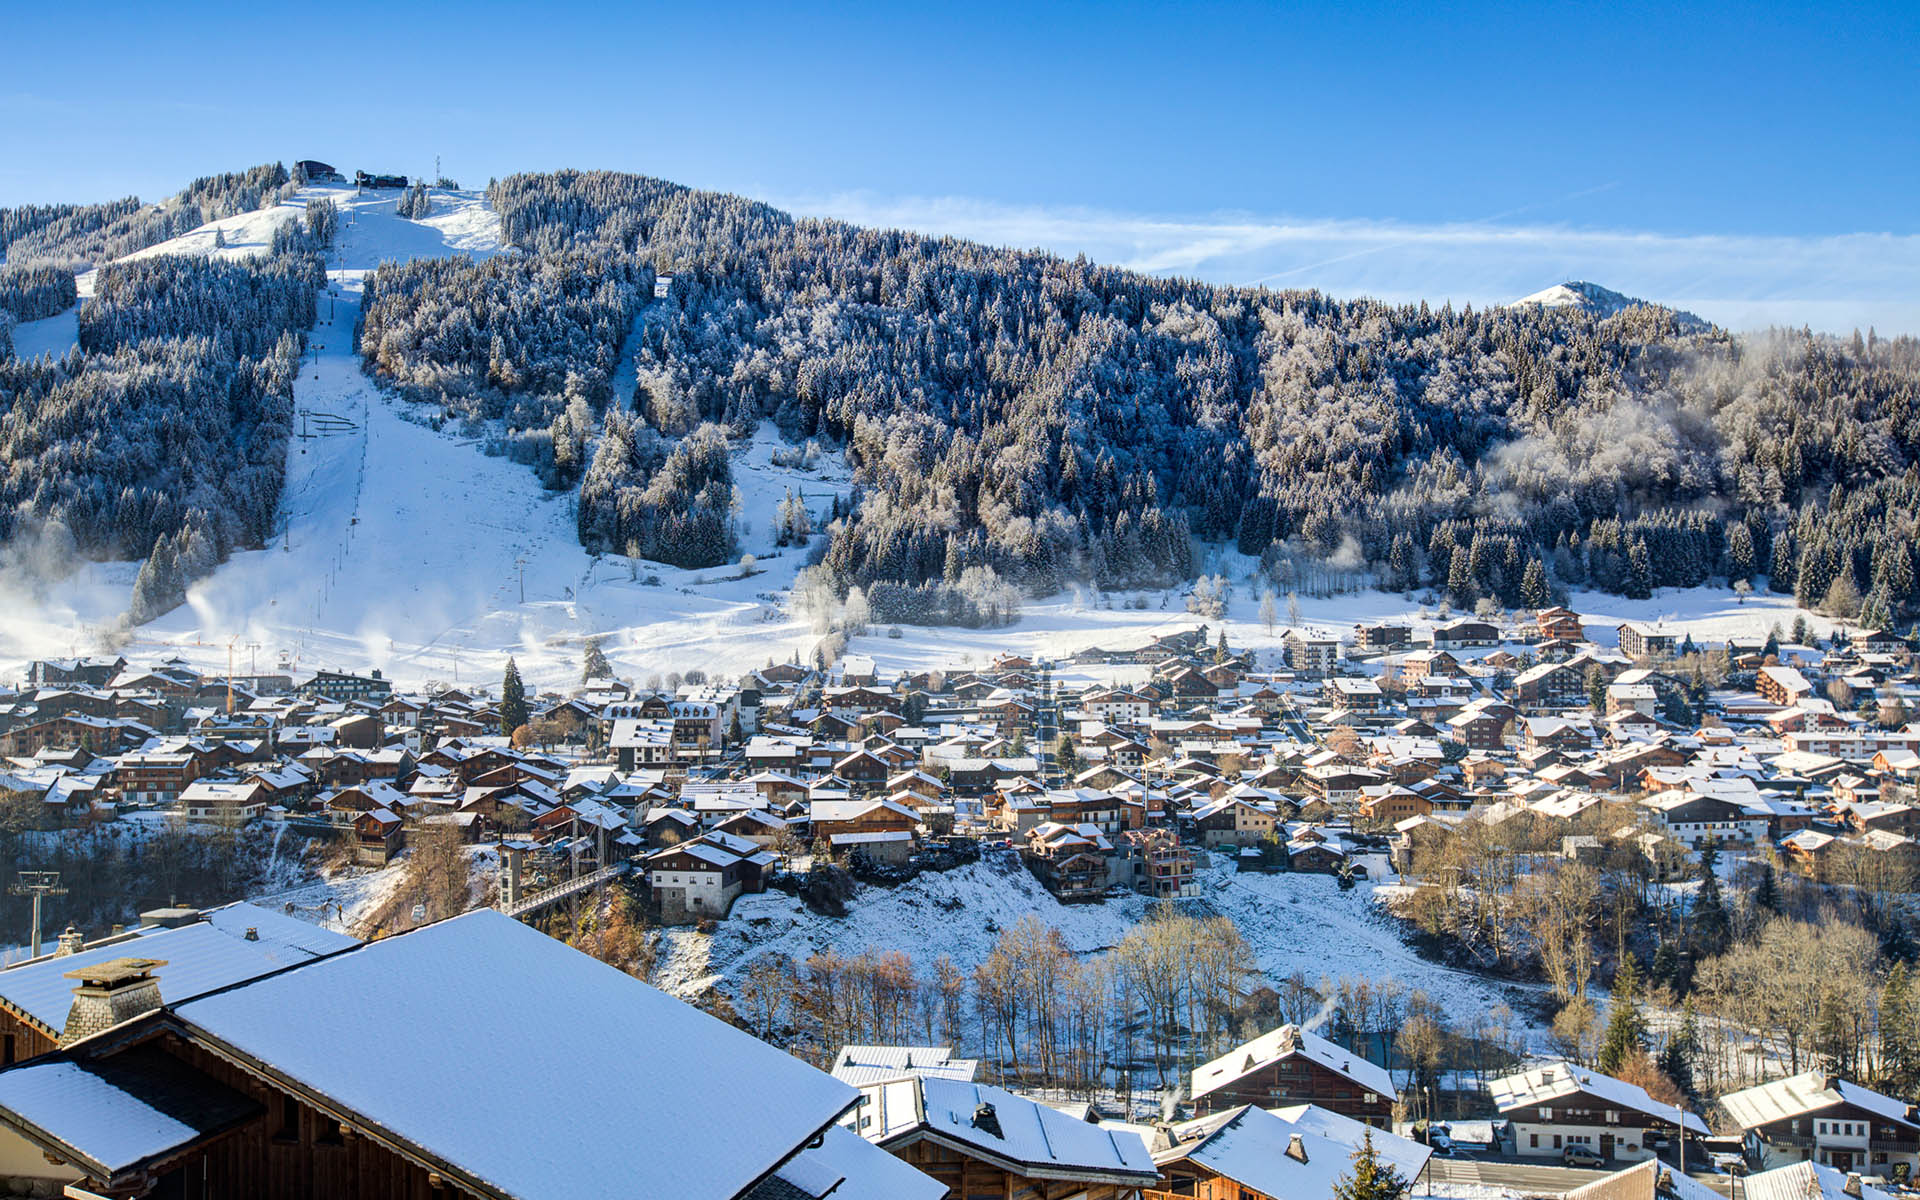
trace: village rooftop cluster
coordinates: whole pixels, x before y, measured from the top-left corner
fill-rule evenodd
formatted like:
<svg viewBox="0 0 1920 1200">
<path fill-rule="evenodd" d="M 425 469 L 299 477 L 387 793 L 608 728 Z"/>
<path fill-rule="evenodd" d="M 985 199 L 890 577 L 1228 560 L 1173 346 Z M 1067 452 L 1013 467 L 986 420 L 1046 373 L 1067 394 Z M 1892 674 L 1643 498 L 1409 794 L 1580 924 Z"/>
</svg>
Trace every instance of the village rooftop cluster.
<svg viewBox="0 0 1920 1200">
<path fill-rule="evenodd" d="M 0 695 L 0 745 L 8 790 L 40 798 L 40 826 L 116 819 L 352 826 L 361 863 L 381 865 L 403 846 L 408 825 L 455 824 L 469 841 L 509 841 L 526 853 L 515 889 L 621 863 L 645 871 L 660 920 L 724 919 L 734 897 L 801 861 L 910 872 L 918 861 L 1012 847 L 1061 899 L 1092 899 L 1119 887 L 1166 899 L 1192 894 L 1195 854 L 1230 850 L 1243 869 L 1327 872 L 1349 878 L 1415 870 L 1414 855 L 1472 824 L 1522 819 L 1564 826 L 1569 857 L 1626 847 L 1677 878 L 1708 842 L 1732 859 L 1767 849 L 1812 878 L 1873 867 L 1904 878 L 1920 855 L 1920 727 L 1906 721 L 1920 701 L 1909 643 L 1890 632 L 1861 631 L 1817 645 L 1763 637 L 1701 647 L 1680 633 L 1627 623 L 1597 644 L 1575 613 L 1555 607 L 1507 624 L 1472 618 L 1430 626 L 1365 624 L 1344 638 L 1289 632 L 1279 661 L 1257 662 L 1202 625 L 1126 651 L 1091 650 L 1059 663 L 1005 654 L 982 668 L 938 663 L 883 679 L 867 656 L 849 655 L 827 669 L 775 663 L 737 681 L 646 690 L 603 676 L 566 695 L 531 696 L 515 736 L 503 736 L 500 698 L 485 689 L 403 693 L 378 674 L 202 676 L 176 661 L 139 666 L 120 658 L 35 662 L 19 691 Z"/>
<path fill-rule="evenodd" d="M 231 1194 L 269 1175 L 331 1181 L 310 1194 L 573 1196 L 599 1193 L 774 1198 L 1005 1194 L 1329 1198 L 1363 1145 L 1411 1179 L 1446 1138 L 1411 1141 L 1390 1130 L 1408 1106 L 1388 1069 L 1292 1023 L 1196 1067 L 1160 1121 L 1084 1104 L 1065 1109 L 977 1079 L 980 1065 L 939 1047 L 845 1047 L 825 1074 L 512 920 L 619 876 L 636 878 L 661 924 L 724 922 L 742 892 L 810 888 L 828 873 L 891 883 L 992 855 L 1014 855 L 1062 901 L 1097 903 L 1118 891 L 1177 901 L 1194 895 L 1199 863 L 1417 886 L 1426 853 L 1473 826 L 1520 821 L 1548 830 L 1565 860 L 1625 854 L 1674 879 L 1713 861 L 1780 860 L 1816 882 L 1910 890 L 1920 831 L 1914 649 L 1886 631 L 1783 635 L 1704 646 L 1656 625 L 1590 629 L 1575 612 L 1553 608 L 1512 618 L 1362 625 L 1341 636 L 1294 629 L 1277 656 L 1242 652 L 1204 623 L 1135 648 L 880 672 L 869 657 L 770 665 L 741 679 L 638 688 L 593 665 L 570 695 L 450 687 L 408 693 L 375 672 L 201 676 L 178 661 L 42 660 L 0 704 L 8 802 L 42 828 L 134 821 L 213 831 L 272 825 L 338 841 L 361 867 L 382 867 L 428 830 L 498 851 L 496 907 L 369 942 L 254 905 L 157 911 L 132 930 L 60 936 L 55 952 L 0 972 L 0 1139 L 12 1186 L 78 1186 L 88 1195 Z M 1712 1149 L 1743 1159 L 1755 1195 L 1876 1197 L 1920 1163 L 1920 1115 L 1902 1101 L 1817 1070 L 1720 1097 L 1735 1126 L 1714 1140 L 1700 1117 L 1581 1064 L 1535 1061 L 1490 1085 L 1486 1148 L 1527 1159 L 1622 1168 L 1608 1195 L 1684 1195 Z M 402 1021 L 348 1053 L 284 1020 L 288 1011 L 419 1011 L 466 1013 L 461 1023 Z M 629 1132 L 658 1128 L 645 1154 L 602 1152 L 550 1100 L 561 1093 Z"/>
</svg>

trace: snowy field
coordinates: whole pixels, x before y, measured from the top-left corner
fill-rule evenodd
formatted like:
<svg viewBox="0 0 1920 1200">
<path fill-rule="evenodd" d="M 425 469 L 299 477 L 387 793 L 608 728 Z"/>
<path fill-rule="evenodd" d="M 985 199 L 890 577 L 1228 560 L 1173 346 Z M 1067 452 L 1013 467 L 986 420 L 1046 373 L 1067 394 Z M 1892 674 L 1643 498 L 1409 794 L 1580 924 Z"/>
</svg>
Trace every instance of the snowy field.
<svg viewBox="0 0 1920 1200">
<path fill-rule="evenodd" d="M 380 868 L 350 867 L 317 874 L 310 870 L 297 876 L 298 883 L 250 896 L 249 902 L 276 910 L 331 930 L 366 939 L 396 932 L 411 926 L 410 904 L 420 898 L 403 894 L 410 868 L 406 853 Z M 498 850 L 490 845 L 467 846 L 473 905 L 485 904 L 499 871 Z"/>
<path fill-rule="evenodd" d="M 402 860 L 381 868 L 350 868 L 324 878 L 310 878 L 294 887 L 249 897 L 249 902 L 278 911 L 287 911 L 293 916 L 331 930 L 356 936 L 363 923 L 392 899 L 405 879 L 405 864 Z"/>
<path fill-rule="evenodd" d="M 577 680 L 584 638 L 601 635 L 617 671 L 634 678 L 698 669 L 727 676 L 810 652 L 818 637 L 786 602 L 801 556 L 773 548 L 773 510 L 790 489 L 804 497 L 821 523 L 832 498 L 851 488 L 843 460 L 825 455 L 811 471 L 772 464 L 780 442 L 767 425 L 736 451 L 735 476 L 743 494 L 741 549 L 759 558 L 751 577 L 730 566 L 697 571 L 588 555 L 577 542 L 572 496 L 542 490 L 530 469 L 483 454 L 478 436 L 422 425 L 423 407 L 393 400 L 371 384 L 351 346 L 361 281 L 379 263 L 418 256 L 503 253 L 498 220 L 479 192 L 434 192 L 434 215 L 414 222 L 393 213 L 397 194 L 311 187 L 292 202 L 222 220 L 142 252 L 244 256 L 264 252 L 278 223 L 300 218 L 306 197 L 331 197 L 343 209 L 338 243 L 329 260 L 330 287 L 296 389 L 296 434 L 292 444 L 279 535 L 267 549 L 240 553 L 190 590 L 186 606 L 118 638 L 138 563 L 90 564 L 55 583 L 0 563 L 0 678 L 18 673 L 31 658 L 85 654 L 115 646 L 134 658 L 178 655 L 202 670 L 225 671 L 230 650 L 245 670 L 380 669 L 407 687 L 434 681 L 487 684 L 498 680 L 509 652 L 535 687 L 558 688 Z M 1018 623 L 1002 629 L 876 629 L 851 644 L 885 670 L 985 661 L 1005 651 L 1061 657 L 1090 647 L 1125 648 L 1196 623 L 1178 594 L 1074 592 L 1030 602 Z M 1573 597 L 1603 643 L 1617 619 L 1662 620 L 1706 640 L 1790 625 L 1796 611 L 1777 597 L 1758 596 L 1741 605 L 1725 590 L 1699 589 L 1637 602 L 1592 593 Z M 1275 648 L 1286 631 L 1262 626 L 1251 559 L 1213 550 L 1206 567 L 1235 581 L 1227 622 L 1235 646 Z M 1304 625 L 1342 633 L 1362 619 L 1418 618 L 1419 605 L 1399 595 L 1367 592 L 1299 602 Z M 20 326 L 20 353 L 61 353 L 74 342 L 75 312 Z M 1137 668 L 1083 671 L 1085 677 L 1127 682 Z M 630 360 L 615 381 L 624 404 L 634 379 Z"/>
<path fill-rule="evenodd" d="M 50 356 L 54 358 L 62 358 L 78 344 L 78 305 L 57 315 L 16 325 L 12 335 L 15 355 L 23 360 Z"/>
<path fill-rule="evenodd" d="M 1136 895 L 1093 904 L 1062 905 L 1009 853 L 952 871 L 926 874 L 894 889 L 862 885 L 844 918 L 822 917 L 782 892 L 743 896 L 711 936 L 684 928 L 669 930 L 653 982 L 686 998 L 716 984 L 729 991 L 748 963 L 762 955 L 779 952 L 799 961 L 828 946 L 848 956 L 870 947 L 906 951 L 923 975 L 945 953 L 965 972 L 984 961 L 1000 932 L 1030 914 L 1059 929 L 1072 951 L 1082 955 L 1110 949 L 1144 918 L 1152 902 Z M 1218 856 L 1200 871 L 1201 897 L 1177 902 L 1197 915 L 1224 914 L 1232 919 L 1270 982 L 1301 972 L 1312 987 L 1338 977 L 1395 978 L 1409 989 L 1423 989 L 1450 1014 L 1481 1012 L 1501 1003 L 1516 1010 L 1517 1026 L 1525 1017 L 1503 984 L 1427 961 L 1402 942 L 1399 923 L 1379 910 L 1367 884 L 1343 892 L 1329 875 L 1236 873 Z"/>
</svg>

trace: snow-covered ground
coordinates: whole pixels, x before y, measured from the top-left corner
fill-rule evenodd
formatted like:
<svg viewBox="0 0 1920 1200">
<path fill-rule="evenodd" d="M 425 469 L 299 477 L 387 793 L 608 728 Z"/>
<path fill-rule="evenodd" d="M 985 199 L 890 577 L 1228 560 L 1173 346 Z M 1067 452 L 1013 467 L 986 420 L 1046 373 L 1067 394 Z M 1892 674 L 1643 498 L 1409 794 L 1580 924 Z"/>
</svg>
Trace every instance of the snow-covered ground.
<svg viewBox="0 0 1920 1200">
<path fill-rule="evenodd" d="M 22 323 L 15 327 L 12 336 L 15 355 L 22 359 L 32 359 L 44 356 L 63 357 L 78 344 L 78 305 L 54 316 Z"/>
<path fill-rule="evenodd" d="M 408 878 L 409 860 L 404 852 L 392 862 L 380 868 L 352 867 L 316 875 L 310 870 L 298 876 L 294 884 L 248 897 L 250 902 L 288 914 L 332 930 L 365 939 L 399 931 L 412 925 L 409 897 L 402 894 Z M 496 848 L 487 844 L 467 847 L 473 907 L 488 902 L 489 890 L 500 869 Z"/>
<path fill-rule="evenodd" d="M 871 656 L 882 673 L 952 663 L 985 665 L 1000 653 L 1061 656 L 1091 648 L 1130 648 L 1157 636 L 1205 624 L 1217 631 L 1223 620 L 1202 618 L 1185 611 L 1182 594 L 1161 591 L 1096 593 L 1083 589 L 1028 603 L 1016 625 L 995 629 L 902 627 L 898 640 L 879 629 L 851 641 L 849 651 Z M 1835 623 L 1797 608 L 1790 597 L 1756 593 L 1744 602 L 1724 588 L 1664 589 L 1643 602 L 1597 592 L 1575 592 L 1569 604 L 1585 618 L 1590 636 L 1598 645 L 1617 645 L 1617 624 L 1638 620 L 1691 633 L 1699 641 L 1720 641 L 1732 636 L 1764 636 L 1777 625 L 1784 635 L 1797 616 L 1805 616 L 1818 634 L 1827 632 Z M 1439 612 L 1397 594 L 1368 590 L 1325 598 L 1299 597 L 1301 628 L 1330 636 L 1350 633 L 1357 623 L 1394 620 L 1422 629 L 1441 623 Z M 1281 617 L 1271 631 L 1260 619 L 1260 583 L 1238 578 L 1223 618 L 1233 648 L 1277 652 L 1289 630 L 1284 596 L 1275 601 Z M 1141 667 L 1078 667 L 1062 681 L 1139 681 Z M 1126 606 L 1136 596 L 1147 600 L 1144 610 Z"/>
<path fill-rule="evenodd" d="M 616 666 L 640 675 L 694 669 L 740 671 L 810 648 L 815 635 L 785 610 L 784 595 L 800 562 L 773 547 L 774 509 L 791 488 L 821 513 L 850 486 L 837 457 L 810 471 L 772 465 L 780 441 L 768 427 L 736 451 L 745 525 L 741 548 L 760 559 L 751 577 L 732 566 L 699 572 L 590 557 L 578 544 L 571 496 L 544 491 L 527 468 L 482 453 L 477 439 L 419 424 L 422 411 L 384 395 L 362 372 L 351 341 L 362 279 L 381 262 L 423 255 L 488 255 L 502 251 L 497 218 L 479 193 L 435 192 L 435 214 L 417 223 L 394 215 L 395 192 L 357 195 L 352 188 L 314 186 L 289 203 L 216 223 L 140 253 L 214 253 L 214 228 L 224 232 L 227 257 L 261 252 L 277 223 L 298 217 L 308 196 L 330 196 L 344 211 L 311 354 L 296 383 L 297 436 L 291 449 L 280 536 L 266 549 L 238 554 L 191 590 L 187 605 L 133 632 L 127 652 L 176 654 L 205 669 L 224 671 L 230 642 L 249 669 L 379 668 L 402 680 L 496 681 L 510 652 L 534 682 L 557 685 L 576 677 L 584 636 L 603 635 Z M 85 653 L 104 645 L 124 613 L 138 563 L 92 564 L 53 585 L 35 585 L 16 575 L 0 588 L 16 616 L 0 628 L 0 674 L 12 673 L 32 657 Z M 36 345 L 61 334 L 25 327 Z"/>
<path fill-rule="evenodd" d="M 230 645 L 245 670 L 379 669 L 408 686 L 435 680 L 483 685 L 499 679 L 508 653 L 536 687 L 560 687 L 576 681 L 584 638 L 600 635 L 617 670 L 636 679 L 695 669 L 727 676 L 810 651 L 817 635 L 786 601 L 802 555 L 773 548 L 774 508 L 791 488 L 820 514 L 851 486 L 842 458 L 824 454 L 812 470 L 773 465 L 781 441 L 768 425 L 736 451 L 735 476 L 742 495 L 742 549 L 759 559 L 752 576 L 730 567 L 693 571 L 588 555 L 577 542 L 572 496 L 545 492 L 527 468 L 482 453 L 478 438 L 417 423 L 423 410 L 383 395 L 362 371 L 351 341 L 362 279 L 381 262 L 425 255 L 502 253 L 498 220 L 479 192 L 435 192 L 433 215 L 421 222 L 395 215 L 396 193 L 319 185 L 284 204 L 220 221 L 139 253 L 262 253 L 279 223 L 300 218 L 307 197 L 330 197 L 343 213 L 310 358 L 296 383 L 297 433 L 291 450 L 279 535 L 270 548 L 241 553 L 191 589 L 186 605 L 114 642 L 139 564 L 91 564 L 50 585 L 33 572 L 0 570 L 0 679 L 15 674 L 32 658 L 89 653 L 113 644 L 135 657 L 177 654 L 205 671 L 226 670 Z M 850 648 L 872 656 L 883 671 L 989 659 L 1006 651 L 1061 657 L 1093 646 L 1126 647 L 1196 623 L 1178 594 L 1078 591 L 1030 602 L 1016 625 L 998 629 L 875 629 Z M 1584 592 L 1573 599 L 1604 642 L 1619 619 L 1660 620 L 1708 639 L 1790 625 L 1796 611 L 1776 597 L 1758 596 L 1741 605 L 1725 590 L 1699 589 L 1637 602 Z M 1287 628 L 1263 626 L 1251 559 L 1213 550 L 1208 564 L 1236 581 L 1226 620 L 1235 646 L 1276 648 Z M 1303 625 L 1337 634 L 1365 619 L 1420 618 L 1419 605 L 1399 595 L 1363 592 L 1300 602 Z M 15 337 L 23 353 L 61 352 L 73 342 L 75 313 L 23 325 Z M 1138 669 L 1113 667 L 1084 674 L 1124 681 Z M 631 391 L 632 363 L 624 363 L 617 396 Z"/>
<path fill-rule="evenodd" d="M 1096 953 L 1114 947 L 1143 919 L 1152 901 L 1133 895 L 1094 904 L 1062 905 L 1009 853 L 952 871 L 925 874 L 897 888 L 862 886 L 844 918 L 822 917 L 782 892 L 743 896 L 711 935 L 684 928 L 669 930 L 653 982 L 674 993 L 693 997 L 715 983 L 728 991 L 754 957 L 780 952 L 799 962 L 824 947 L 853 955 L 869 947 L 906 951 L 922 974 L 944 953 L 966 972 L 985 960 L 1000 932 L 1030 914 L 1057 928 L 1076 954 Z M 1343 892 L 1329 875 L 1238 873 L 1217 856 L 1200 871 L 1201 897 L 1181 903 L 1200 915 L 1223 914 L 1231 918 L 1269 980 L 1278 982 L 1299 971 L 1312 986 L 1344 976 L 1396 979 L 1410 989 L 1422 989 L 1451 1013 L 1482 1012 L 1501 1002 L 1523 1014 L 1498 982 L 1421 959 L 1401 940 L 1399 923 L 1378 909 L 1366 884 Z"/>
<path fill-rule="evenodd" d="M 325 878 L 311 878 L 295 887 L 248 897 L 250 902 L 274 909 L 332 930 L 357 936 L 365 921 L 389 902 L 405 880 L 405 864 L 400 861 L 381 868 L 355 868 L 342 871 Z"/>
</svg>

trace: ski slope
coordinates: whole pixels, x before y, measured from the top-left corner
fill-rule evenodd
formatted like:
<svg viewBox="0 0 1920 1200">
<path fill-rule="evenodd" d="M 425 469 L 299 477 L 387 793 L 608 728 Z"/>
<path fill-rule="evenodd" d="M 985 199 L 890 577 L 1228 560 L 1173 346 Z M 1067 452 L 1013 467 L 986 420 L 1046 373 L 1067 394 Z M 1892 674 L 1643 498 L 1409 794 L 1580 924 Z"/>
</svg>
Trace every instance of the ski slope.
<svg viewBox="0 0 1920 1200">
<path fill-rule="evenodd" d="M 787 603 L 801 553 L 773 546 L 773 510 L 789 490 L 806 497 L 819 526 L 832 499 L 853 487 L 842 457 L 824 454 L 812 469 L 774 465 L 783 444 L 768 424 L 733 451 L 741 505 L 741 549 L 758 558 L 751 576 L 732 566 L 694 571 L 587 554 L 577 542 L 572 495 L 543 491 L 530 469 L 484 454 L 479 438 L 423 424 L 431 410 L 387 397 L 362 371 L 351 341 L 363 280 L 379 263 L 416 257 L 505 253 L 497 218 L 479 192 L 435 191 L 431 216 L 416 222 L 394 214 L 398 193 L 315 185 L 284 204 L 223 219 L 139 254 L 263 254 L 277 224 L 301 218 L 307 198 L 330 197 L 343 214 L 320 317 L 295 388 L 294 438 L 274 544 L 239 554 L 190 590 L 187 604 L 147 625 L 121 632 L 137 563 L 88 563 L 53 582 L 29 547 L 0 556 L 0 679 L 18 674 L 29 659 L 118 649 L 138 658 L 177 655 L 205 671 L 246 670 L 380 669 L 407 687 L 434 681 L 484 686 L 499 679 L 509 653 L 535 687 L 562 688 L 577 681 L 584 639 L 598 635 L 618 672 L 636 680 L 692 669 L 728 676 L 811 651 L 818 637 Z M 1124 647 L 1195 624 L 1179 593 L 1070 593 L 1029 603 L 1019 623 L 1003 629 L 875 629 L 850 645 L 887 672 L 939 663 L 985 663 L 1002 651 L 1061 657 L 1093 646 Z M 1797 612 L 1781 598 L 1759 595 L 1740 605 L 1723 589 L 1695 589 L 1637 602 L 1591 593 L 1573 597 L 1604 642 L 1616 620 L 1664 620 L 1705 640 L 1789 626 Z M 1214 549 L 1203 566 L 1236 582 L 1226 621 L 1235 646 L 1275 649 L 1287 630 L 1261 623 L 1254 559 Z M 1337 634 L 1366 619 L 1431 620 L 1406 596 L 1369 592 L 1300 602 L 1303 625 Z M 74 311 L 19 327 L 21 351 L 61 353 L 74 342 Z M 635 372 L 629 359 L 616 375 L 616 402 L 628 403 Z M 1100 669 L 1123 681 L 1132 668 Z"/>
<path fill-rule="evenodd" d="M 14 329 L 12 337 L 15 355 L 23 360 L 45 357 L 62 358 L 78 344 L 78 305 L 61 313 L 53 316 L 18 324 Z"/>
<path fill-rule="evenodd" d="M 773 510 L 791 487 L 821 510 L 851 486 L 836 459 L 811 472 L 772 465 L 780 440 L 767 428 L 736 450 L 744 525 L 741 548 L 762 560 L 750 578 L 733 566 L 700 572 L 592 558 L 578 544 L 571 494 L 545 492 L 527 468 L 484 454 L 478 438 L 428 427 L 426 408 L 389 398 L 362 372 L 352 342 L 363 280 L 381 262 L 458 253 L 479 257 L 503 252 L 497 217 L 479 193 L 435 191 L 433 216 L 417 222 L 395 216 L 396 192 L 358 194 L 352 187 L 316 186 L 273 208 L 225 219 L 139 253 L 244 256 L 264 252 L 278 223 L 299 218 L 309 197 L 331 197 L 343 211 L 327 292 L 295 390 L 296 416 L 278 535 L 271 547 L 237 554 L 190 590 L 187 604 L 121 638 L 115 637 L 139 563 L 88 564 L 56 583 L 44 584 L 23 571 L 4 572 L 0 596 L 18 616 L 0 627 L 0 673 L 12 673 L 33 657 L 87 653 L 112 644 L 131 654 L 176 655 L 206 670 L 226 670 L 230 645 L 241 670 L 380 669 L 408 683 L 497 681 L 510 653 L 532 682 L 557 686 L 577 677 L 584 637 L 600 634 L 619 669 L 641 675 L 693 669 L 739 671 L 810 648 L 815 636 L 783 604 L 799 561 L 773 547 Z M 37 341 L 58 342 L 61 330 L 30 331 Z M 631 392 L 631 365 L 620 372 Z"/>
</svg>

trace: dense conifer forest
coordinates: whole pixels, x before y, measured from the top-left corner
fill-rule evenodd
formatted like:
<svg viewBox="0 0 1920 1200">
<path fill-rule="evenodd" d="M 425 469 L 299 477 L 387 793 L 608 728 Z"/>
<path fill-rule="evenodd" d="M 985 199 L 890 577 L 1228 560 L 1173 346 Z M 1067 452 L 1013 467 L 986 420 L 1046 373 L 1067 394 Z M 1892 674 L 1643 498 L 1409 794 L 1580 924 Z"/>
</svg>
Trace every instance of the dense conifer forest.
<svg viewBox="0 0 1920 1200">
<path fill-rule="evenodd" d="M 159 205 L 144 205 L 135 196 L 104 204 L 34 205 L 0 209 L 0 253 L 9 264 L 54 263 L 76 273 L 184 234 L 210 221 L 258 209 L 288 193 L 293 183 L 285 167 L 277 163 L 195 179 L 183 192 Z"/>
<path fill-rule="evenodd" d="M 180 603 L 187 586 L 238 548 L 257 547 L 270 537 L 285 472 L 294 376 L 326 277 L 321 254 L 332 238 L 338 219 L 332 205 L 318 201 L 280 231 L 269 254 L 244 262 L 169 255 L 111 263 L 100 270 L 93 295 L 78 310 L 78 347 L 59 360 L 0 359 L 0 542 L 30 548 L 49 567 L 82 559 L 145 559 L 131 602 L 132 619 L 144 621 Z M 54 314 L 75 302 L 71 257 L 23 264 L 22 249 L 48 249 L 50 232 L 66 231 L 52 248 L 74 252 L 71 237 L 95 238 L 90 209 L 75 209 L 43 221 L 9 245 L 11 264 L 0 276 L 0 304 L 19 306 L 23 320 Z M 271 203 L 289 181 L 278 165 L 198 181 L 168 208 L 191 216 L 187 226 Z M 13 210 L 0 215 L 0 229 L 14 231 L 34 223 Z"/>
<path fill-rule="evenodd" d="M 1196 567 L 1191 536 L 1258 556 L 1281 586 L 1373 580 L 1393 589 L 1433 588 L 1455 605 L 1537 603 L 1571 585 L 1644 596 L 1654 587 L 1750 581 L 1876 624 L 1905 618 L 1918 602 L 1913 557 L 1920 500 L 1920 341 L 1788 331 L 1742 340 L 1646 306 L 1601 319 L 1573 310 L 1406 306 L 1161 279 L 1038 253 L 790 217 L 762 204 L 628 175 L 568 172 L 508 177 L 489 189 L 509 240 L 540 261 L 564 255 L 611 279 L 644 267 L 673 278 L 665 298 L 643 311 L 634 414 L 667 438 L 713 423 L 738 436 L 769 417 L 789 436 L 844 444 L 864 489 L 858 508 L 831 528 L 822 564 L 839 587 L 954 581 L 976 565 L 1040 591 L 1080 580 L 1111 588 L 1190 577 Z M 622 451 L 607 469 L 647 479 L 654 456 Z M 583 500 L 583 534 L 604 532 Z"/>
<path fill-rule="evenodd" d="M 51 264 L 37 264 L 0 268 L 0 308 L 20 322 L 44 319 L 65 311 L 77 302 L 77 286 L 72 273 Z"/>
<path fill-rule="evenodd" d="M 490 448 L 530 465 L 551 489 L 579 488 L 579 535 L 588 547 L 703 568 L 737 553 L 728 441 L 770 419 L 788 438 L 844 448 L 861 490 L 811 544 L 817 579 L 839 594 L 858 586 L 877 619 L 992 621 L 1007 584 L 1042 593 L 1073 583 L 1119 590 L 1191 579 L 1226 545 L 1256 559 L 1278 589 L 1427 588 L 1456 606 L 1538 604 L 1577 586 L 1643 597 L 1658 586 L 1764 586 L 1872 625 L 1909 620 L 1920 606 L 1913 549 L 1920 540 L 1920 341 L 1786 331 L 1740 339 L 1647 305 L 1600 318 L 1574 309 L 1429 307 L 1163 279 L 1039 253 L 791 217 L 763 204 L 626 174 L 564 172 L 499 179 L 487 191 L 514 254 L 388 264 L 367 279 L 358 340 L 368 370 L 392 388 L 487 429 Z M 218 554 L 263 537 L 279 482 L 271 452 L 286 402 L 277 359 L 297 349 L 337 216 L 318 204 L 251 264 L 169 260 L 115 264 L 81 314 L 82 354 L 64 363 L 5 367 L 0 533 L 54 525 L 89 555 L 133 556 L 199 528 Z M 271 201 L 293 185 L 278 165 L 200 180 L 163 206 L 48 207 L 0 211 L 8 258 L 0 298 L 18 320 L 58 310 L 70 282 L 47 270 L 133 249 L 158 232 Z M 638 359 L 632 395 L 612 394 L 622 350 Z M 126 398 L 165 379 L 172 399 Z"/>
</svg>

